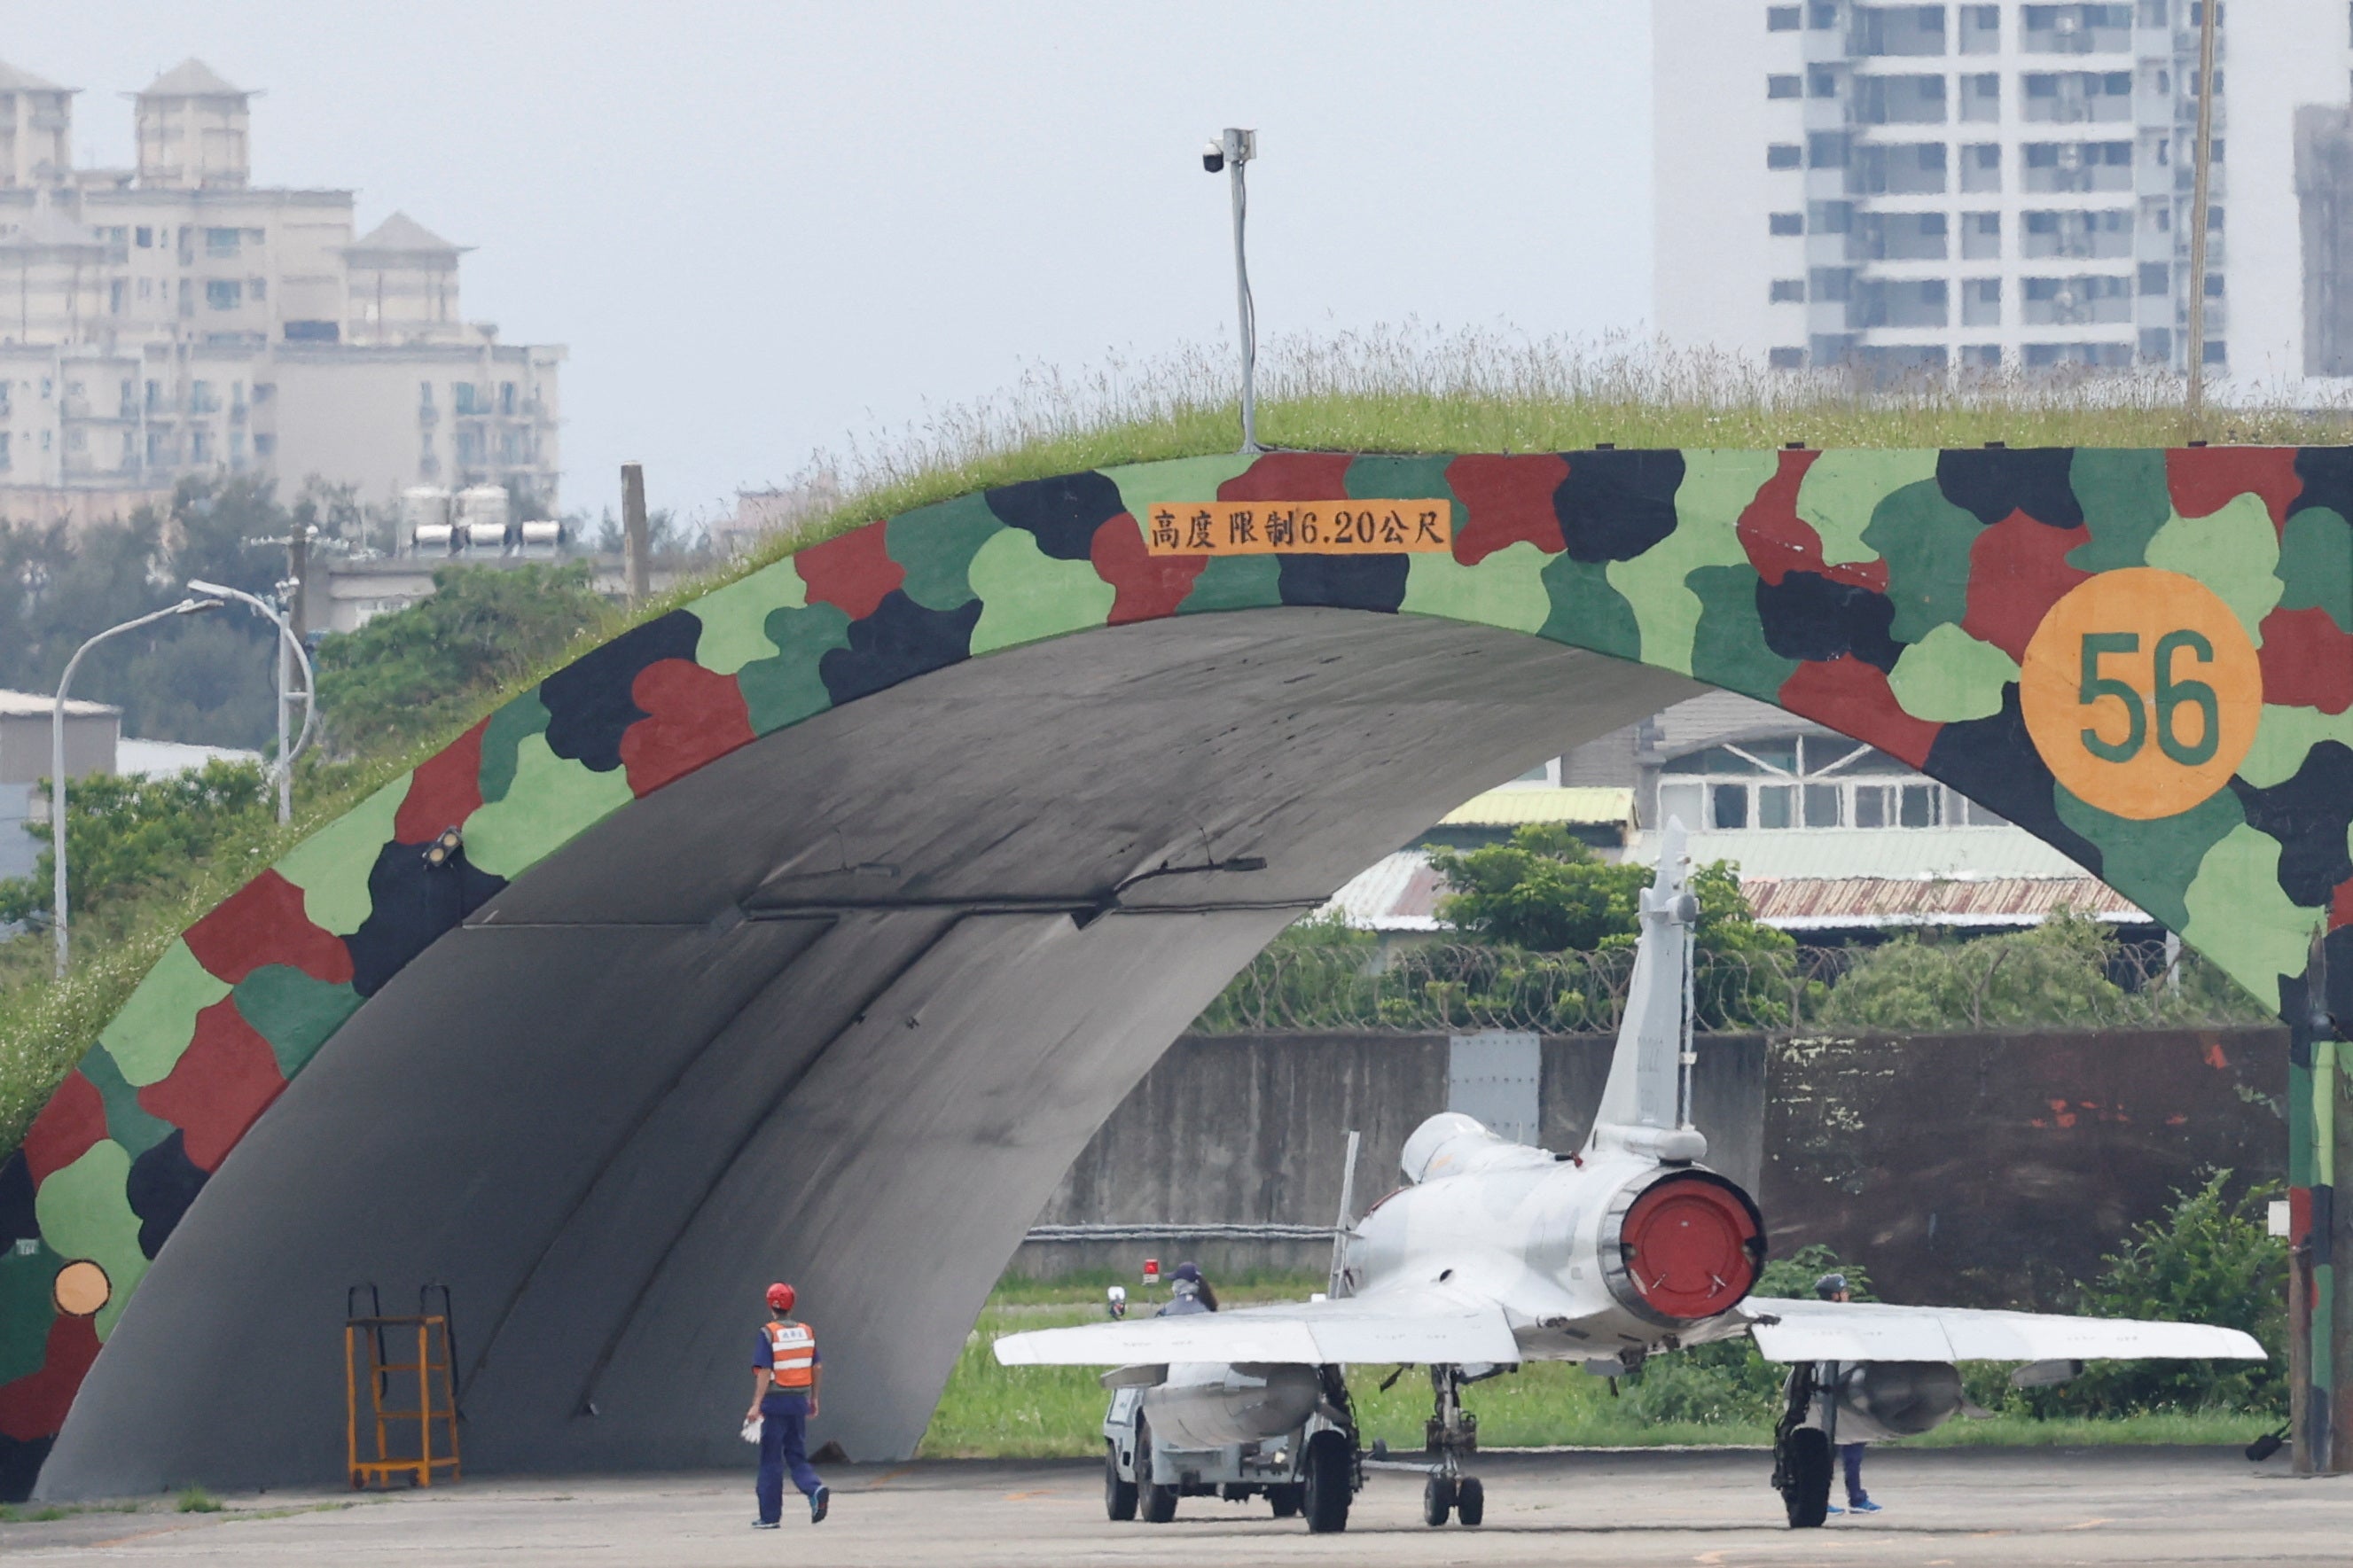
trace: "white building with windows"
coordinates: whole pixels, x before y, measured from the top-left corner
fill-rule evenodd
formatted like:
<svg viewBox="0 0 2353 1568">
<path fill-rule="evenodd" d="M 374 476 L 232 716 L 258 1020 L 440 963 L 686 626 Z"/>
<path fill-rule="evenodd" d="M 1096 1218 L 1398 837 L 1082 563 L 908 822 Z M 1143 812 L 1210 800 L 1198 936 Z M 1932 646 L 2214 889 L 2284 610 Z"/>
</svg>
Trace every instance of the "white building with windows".
<svg viewBox="0 0 2353 1568">
<path fill-rule="evenodd" d="M 1781 369 L 1852 365 L 1876 372 L 2179 365 L 2185 350 L 2201 0 L 2117 0 L 2095 4 L 1866 4 L 1857 0 L 1654 0 L 1656 325 L 1672 341 L 1735 350 Z M 2272 386 L 2353 374 L 2353 6 L 2341 0 L 2223 0 L 2219 5 L 2206 326 L 2208 365 L 2239 383 Z"/>
<path fill-rule="evenodd" d="M 85 522 L 165 499 L 182 476 L 248 472 L 280 478 L 290 491 L 313 474 L 384 504 L 409 485 L 497 483 L 553 507 L 559 476 L 557 380 L 563 348 L 501 343 L 493 326 L 464 321 L 457 293 L 460 249 L 398 212 L 356 239 L 352 191 L 257 186 L 250 181 L 250 93 L 192 58 L 135 94 L 136 168 L 76 168 L 71 153 L 72 90 L 0 62 L 0 520 Z"/>
</svg>

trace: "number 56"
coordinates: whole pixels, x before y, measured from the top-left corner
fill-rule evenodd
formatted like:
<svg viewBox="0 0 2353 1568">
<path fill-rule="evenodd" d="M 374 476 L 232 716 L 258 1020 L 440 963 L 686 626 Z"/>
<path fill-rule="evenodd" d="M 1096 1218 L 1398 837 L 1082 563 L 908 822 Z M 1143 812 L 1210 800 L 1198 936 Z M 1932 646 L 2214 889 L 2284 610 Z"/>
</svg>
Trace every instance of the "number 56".
<svg viewBox="0 0 2353 1568">
<path fill-rule="evenodd" d="M 2174 679 L 2177 656 L 2186 650 L 2198 663 L 2212 663 L 2212 645 L 2199 632 L 2183 629 L 2167 633 L 2158 643 L 2153 656 L 2157 739 L 2163 754 L 2180 766 L 2196 767 L 2213 758 L 2219 744 L 2219 705 L 2214 689 L 2203 680 Z M 2141 640 L 2136 632 L 2085 633 L 2081 641 L 2078 701 L 2087 707 L 2111 697 L 2122 704 L 2128 723 L 2124 740 L 2112 743 L 2089 726 L 2080 731 L 2084 748 L 2102 761 L 2122 764 L 2139 753 L 2147 742 L 2148 727 L 2142 697 L 2130 682 L 2099 673 L 2102 657 L 2137 653 Z M 2176 719 L 2184 705 L 2196 707 L 2201 721 L 2195 741 L 2185 741 L 2179 733 Z"/>
</svg>

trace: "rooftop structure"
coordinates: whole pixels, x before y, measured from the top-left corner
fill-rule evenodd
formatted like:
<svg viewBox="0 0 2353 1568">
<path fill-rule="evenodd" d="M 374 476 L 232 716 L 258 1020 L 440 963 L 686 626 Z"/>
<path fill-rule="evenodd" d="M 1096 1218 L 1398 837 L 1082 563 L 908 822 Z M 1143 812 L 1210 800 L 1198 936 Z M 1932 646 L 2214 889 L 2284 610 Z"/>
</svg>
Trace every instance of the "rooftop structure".
<svg viewBox="0 0 2353 1568">
<path fill-rule="evenodd" d="M 459 293 L 460 247 L 397 211 L 357 240 L 352 191 L 255 185 L 251 177 L 250 92 L 192 58 L 133 95 L 138 162 L 133 169 L 75 168 L 71 156 L 71 91 L 0 62 L 0 520 L 89 521 L 164 499 L 182 477 L 244 472 L 356 486 L 363 501 L 388 503 L 407 485 L 496 483 L 552 507 L 557 497 L 560 347 L 504 344 L 491 327 L 464 320 Z"/>
</svg>

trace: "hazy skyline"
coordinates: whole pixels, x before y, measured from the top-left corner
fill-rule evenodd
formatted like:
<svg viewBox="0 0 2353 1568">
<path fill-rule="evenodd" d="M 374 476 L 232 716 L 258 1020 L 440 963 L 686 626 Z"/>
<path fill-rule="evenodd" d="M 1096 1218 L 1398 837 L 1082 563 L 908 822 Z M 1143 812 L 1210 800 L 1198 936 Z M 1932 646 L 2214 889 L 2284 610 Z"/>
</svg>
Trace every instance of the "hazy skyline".
<svg viewBox="0 0 2353 1568">
<path fill-rule="evenodd" d="M 514 342 L 565 342 L 565 505 L 595 513 L 617 499 L 617 464 L 643 460 L 652 504 L 703 515 L 744 487 L 786 479 L 813 452 L 1008 385 L 1028 363 L 1070 368 L 1231 337 L 1233 304 L 1225 182 L 1201 171 L 1198 147 L 1226 123 L 1260 130 L 1250 238 L 1261 335 L 1419 321 L 1586 335 L 1643 325 L 1651 296 L 1649 8 L 1580 0 L 1465 5 L 1205 4 L 1148 12 L 1067 5 L 614 5 L 226 3 L 205 11 L 131 0 L 98 8 L 9 6 L 0 59 L 75 89 L 76 162 L 121 167 L 132 162 L 130 93 L 190 54 L 253 90 L 255 183 L 356 188 L 362 232 L 396 208 L 465 247 L 464 310 Z"/>
</svg>

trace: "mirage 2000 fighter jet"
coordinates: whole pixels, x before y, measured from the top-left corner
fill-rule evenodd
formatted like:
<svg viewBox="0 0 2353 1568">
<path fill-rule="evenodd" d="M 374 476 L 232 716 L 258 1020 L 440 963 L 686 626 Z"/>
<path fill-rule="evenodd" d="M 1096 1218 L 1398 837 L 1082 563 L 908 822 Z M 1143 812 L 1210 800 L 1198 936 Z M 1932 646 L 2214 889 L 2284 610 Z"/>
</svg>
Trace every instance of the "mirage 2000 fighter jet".
<svg viewBox="0 0 2353 1568">
<path fill-rule="evenodd" d="M 2021 1362 L 2017 1384 L 2062 1382 L 2089 1358 L 2263 1358 L 2258 1342 L 2236 1330 L 2193 1324 L 1750 1296 L 1765 1256 L 1765 1223 L 1751 1195 L 1705 1165 L 1706 1139 L 1691 1122 L 1692 946 L 1698 913 L 1682 824 L 1670 822 L 1653 883 L 1641 896 L 1637 955 L 1620 1034 L 1594 1125 L 1581 1150 L 1559 1154 L 1502 1140 L 1468 1115 L 1441 1112 L 1422 1123 L 1403 1146 L 1404 1186 L 1352 1223 L 1344 1196 L 1328 1296 L 1307 1302 L 1015 1333 L 994 1342 L 1000 1363 L 1102 1365 L 1116 1394 L 1107 1429 L 1107 1493 L 1114 1517 L 1168 1518 L 1180 1494 L 1268 1495 L 1279 1515 L 1303 1511 L 1313 1531 L 1342 1530 L 1366 1466 L 1342 1369 L 1349 1363 L 1428 1367 L 1433 1391 L 1423 1517 L 1433 1525 L 1483 1517 L 1483 1489 L 1463 1465 L 1475 1449 L 1475 1419 L 1461 1407 L 1462 1386 L 1532 1361 L 1576 1361 L 1606 1376 L 1630 1371 L 1651 1355 L 1747 1333 L 1767 1359 L 1789 1363 L 1773 1477 L 1792 1527 L 1819 1526 L 1826 1516 L 1835 1443 L 1919 1435 L 1965 1408 L 1958 1361 Z"/>
</svg>

